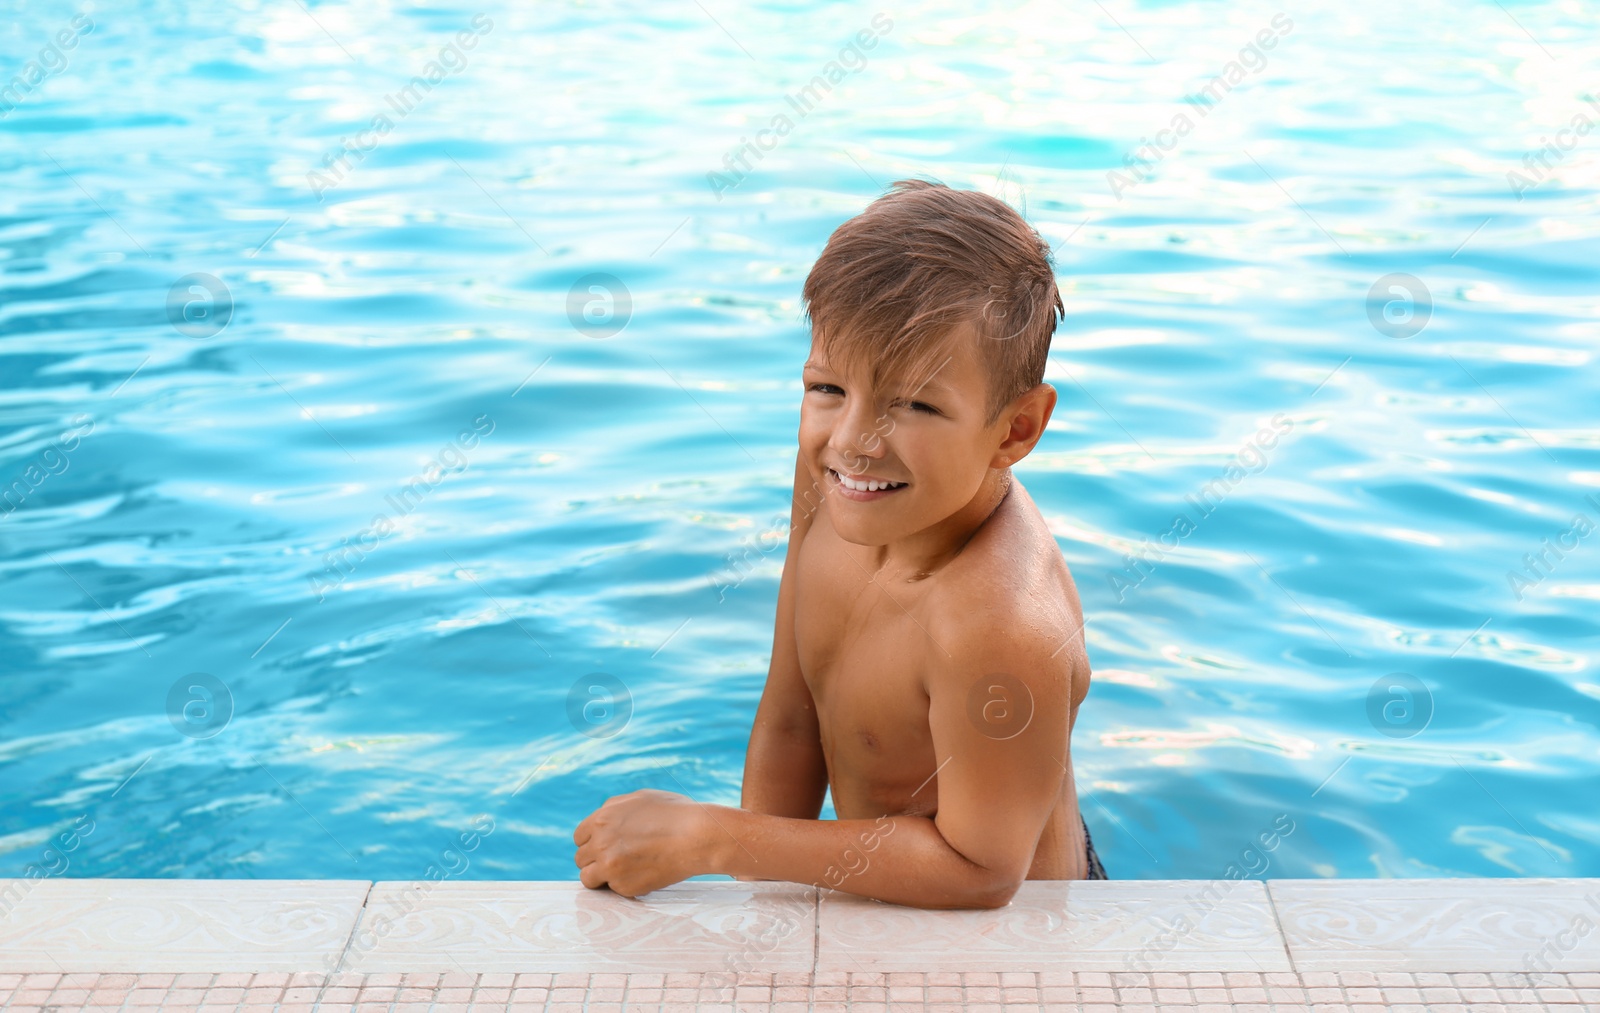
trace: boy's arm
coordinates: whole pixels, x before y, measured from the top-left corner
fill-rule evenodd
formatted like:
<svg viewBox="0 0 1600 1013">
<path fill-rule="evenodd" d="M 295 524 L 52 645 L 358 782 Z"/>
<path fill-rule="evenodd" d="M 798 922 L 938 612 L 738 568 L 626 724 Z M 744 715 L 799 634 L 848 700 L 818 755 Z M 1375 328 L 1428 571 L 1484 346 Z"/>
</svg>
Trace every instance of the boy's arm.
<svg viewBox="0 0 1600 1013">
<path fill-rule="evenodd" d="M 788 546 L 778 594 L 771 663 L 765 687 L 756 713 L 748 745 L 740 807 L 755 813 L 812 820 L 819 818 L 828 781 L 814 701 L 801 674 L 794 630 L 796 574 L 800 547 L 822 496 L 797 454 Z M 759 878 L 755 872 L 737 878 Z"/>
<path fill-rule="evenodd" d="M 735 841 L 727 834 L 732 816 L 743 815 L 790 824 L 836 828 L 839 824 L 818 822 L 828 780 L 815 705 L 801 672 L 795 637 L 795 586 L 801 545 L 823 496 L 797 455 L 788 548 L 780 584 L 769 673 L 752 727 L 746 758 L 740 808 L 704 804 L 669 792 L 643 790 L 612 797 L 577 825 L 573 837 L 581 881 L 590 888 L 606 887 L 631 897 L 701 874 L 725 874 L 741 880 L 785 879 L 769 866 L 732 868 L 711 857 Z"/>
<path fill-rule="evenodd" d="M 974 623 L 962 631 L 940 630 L 947 643 L 964 645 L 929 676 L 930 724 L 937 761 L 938 809 L 935 818 L 902 815 L 871 820 L 798 820 L 714 807 L 717 826 L 708 831 L 715 873 L 822 885 L 889 902 L 928 908 L 992 908 L 1006 905 L 1027 876 L 1044 824 L 1057 800 L 1067 763 L 1070 680 L 1067 662 L 1049 658 L 1052 647 L 991 636 L 1005 619 L 975 610 Z M 1026 724 L 1017 729 L 1016 713 L 1026 714 Z"/>
</svg>

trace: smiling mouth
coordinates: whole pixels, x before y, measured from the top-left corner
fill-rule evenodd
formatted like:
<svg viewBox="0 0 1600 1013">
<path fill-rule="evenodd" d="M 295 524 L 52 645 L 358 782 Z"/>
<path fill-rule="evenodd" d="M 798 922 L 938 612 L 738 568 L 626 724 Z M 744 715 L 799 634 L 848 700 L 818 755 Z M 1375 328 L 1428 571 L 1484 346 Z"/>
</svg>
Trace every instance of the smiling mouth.
<svg viewBox="0 0 1600 1013">
<path fill-rule="evenodd" d="M 828 474 L 837 484 L 846 497 L 853 500 L 864 501 L 881 498 L 906 487 L 909 483 L 874 479 L 855 479 L 844 475 L 829 467 Z"/>
</svg>

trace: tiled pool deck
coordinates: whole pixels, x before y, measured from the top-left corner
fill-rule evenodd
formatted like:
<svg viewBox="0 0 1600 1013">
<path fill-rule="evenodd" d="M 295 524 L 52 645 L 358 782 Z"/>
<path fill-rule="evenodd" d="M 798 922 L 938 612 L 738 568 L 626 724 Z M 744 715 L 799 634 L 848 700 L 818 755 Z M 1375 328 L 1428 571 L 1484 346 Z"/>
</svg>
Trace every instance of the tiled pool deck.
<svg viewBox="0 0 1600 1013">
<path fill-rule="evenodd" d="M 689 882 L 633 900 L 571 883 L 145 880 L 0 880 L 0 1008 L 9 1013 L 61 1010 L 395 1011 L 516 1010 L 555 1013 L 663 1013 L 682 1010 L 867 1011 L 1173 1011 L 1229 1013 L 1600 1012 L 1600 880 L 1353 880 L 1029 882 L 1007 908 L 994 911 L 921 911 L 786 883 Z"/>
</svg>

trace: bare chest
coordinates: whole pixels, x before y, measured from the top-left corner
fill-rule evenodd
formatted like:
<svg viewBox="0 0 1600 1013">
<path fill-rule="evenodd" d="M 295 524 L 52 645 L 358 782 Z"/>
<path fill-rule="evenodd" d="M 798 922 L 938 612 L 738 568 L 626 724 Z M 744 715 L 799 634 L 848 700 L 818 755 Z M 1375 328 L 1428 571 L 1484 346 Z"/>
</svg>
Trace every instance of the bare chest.
<svg viewBox="0 0 1600 1013">
<path fill-rule="evenodd" d="M 931 816 L 937 811 L 937 783 L 929 779 L 936 768 L 923 669 L 933 642 L 919 609 L 923 595 L 913 587 L 884 588 L 849 555 L 847 545 L 830 532 L 814 532 L 802 549 L 796 583 L 795 635 L 800 666 L 815 703 L 835 809 L 843 820 L 901 813 Z"/>
</svg>

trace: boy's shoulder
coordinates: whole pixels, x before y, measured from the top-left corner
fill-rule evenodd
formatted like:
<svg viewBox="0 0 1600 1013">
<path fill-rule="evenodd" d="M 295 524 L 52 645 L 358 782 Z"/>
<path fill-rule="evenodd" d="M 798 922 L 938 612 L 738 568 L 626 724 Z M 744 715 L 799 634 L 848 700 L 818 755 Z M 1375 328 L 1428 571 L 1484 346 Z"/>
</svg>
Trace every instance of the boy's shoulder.
<svg viewBox="0 0 1600 1013">
<path fill-rule="evenodd" d="M 1062 648 L 1082 626 L 1081 606 L 1073 580 L 1052 534 L 1034 502 L 1015 478 L 1005 499 L 948 567 L 928 599 L 931 617 L 953 642 L 940 645 L 955 656 L 1001 651 L 1014 658 L 1073 662 L 1081 651 L 1081 637 L 1072 645 Z"/>
</svg>

